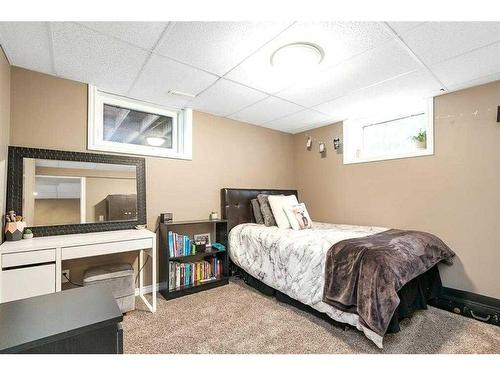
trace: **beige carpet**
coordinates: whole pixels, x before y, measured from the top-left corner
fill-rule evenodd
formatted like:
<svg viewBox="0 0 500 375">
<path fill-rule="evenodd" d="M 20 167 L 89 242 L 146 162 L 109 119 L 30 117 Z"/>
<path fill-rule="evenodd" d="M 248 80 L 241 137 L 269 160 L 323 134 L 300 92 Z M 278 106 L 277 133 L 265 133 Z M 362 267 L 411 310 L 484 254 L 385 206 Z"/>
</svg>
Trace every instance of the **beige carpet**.
<svg viewBox="0 0 500 375">
<path fill-rule="evenodd" d="M 239 280 L 232 280 L 229 285 L 169 301 L 159 298 L 157 314 L 150 314 L 139 301 L 137 310 L 126 315 L 124 319 L 124 353 L 496 353 L 500 353 L 500 328 L 433 308 L 415 313 L 413 317 L 401 322 L 402 332 L 387 335 L 384 341 L 384 349 L 380 350 L 354 328 L 344 331 L 309 314 L 265 296 Z"/>
</svg>

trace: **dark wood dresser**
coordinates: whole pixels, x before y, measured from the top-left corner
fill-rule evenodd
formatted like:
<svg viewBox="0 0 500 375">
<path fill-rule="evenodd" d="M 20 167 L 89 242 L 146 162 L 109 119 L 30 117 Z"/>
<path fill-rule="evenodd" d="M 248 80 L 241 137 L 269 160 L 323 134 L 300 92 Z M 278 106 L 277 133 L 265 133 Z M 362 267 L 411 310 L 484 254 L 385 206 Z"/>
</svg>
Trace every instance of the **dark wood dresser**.
<svg viewBox="0 0 500 375">
<path fill-rule="evenodd" d="M 11 302 L 0 304 L 0 353 L 78 354 L 123 354 L 123 336 L 121 325 L 123 317 L 117 304 L 110 290 L 105 286 L 88 286 Z"/>
<path fill-rule="evenodd" d="M 95 206 L 95 221 L 101 221 L 99 217 L 102 217 L 104 221 L 131 220 L 135 220 L 137 217 L 137 194 L 113 194 L 109 195 Z"/>
</svg>

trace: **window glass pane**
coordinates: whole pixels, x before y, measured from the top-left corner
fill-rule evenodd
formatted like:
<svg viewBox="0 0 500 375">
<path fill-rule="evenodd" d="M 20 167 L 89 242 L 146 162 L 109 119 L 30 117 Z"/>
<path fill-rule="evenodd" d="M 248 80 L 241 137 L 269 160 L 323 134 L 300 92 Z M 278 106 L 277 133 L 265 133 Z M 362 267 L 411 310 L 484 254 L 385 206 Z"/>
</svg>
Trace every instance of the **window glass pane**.
<svg viewBox="0 0 500 375">
<path fill-rule="evenodd" d="M 423 113 L 404 118 L 388 121 L 382 123 L 364 126 L 363 129 L 363 156 L 369 156 L 390 155 L 410 153 L 416 149 L 415 142 L 412 137 L 418 134 L 419 130 L 426 130 L 426 115 Z"/>
<path fill-rule="evenodd" d="M 104 103 L 103 136 L 105 141 L 165 148 L 173 148 L 173 120 L 171 117 L 128 109 Z"/>
</svg>

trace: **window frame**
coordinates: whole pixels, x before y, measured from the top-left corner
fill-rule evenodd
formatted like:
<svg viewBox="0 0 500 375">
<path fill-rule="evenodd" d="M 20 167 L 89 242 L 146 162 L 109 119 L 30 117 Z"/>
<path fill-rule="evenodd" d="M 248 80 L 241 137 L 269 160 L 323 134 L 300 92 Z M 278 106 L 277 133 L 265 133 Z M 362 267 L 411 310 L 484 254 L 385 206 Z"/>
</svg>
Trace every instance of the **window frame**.
<svg viewBox="0 0 500 375">
<path fill-rule="evenodd" d="M 96 86 L 88 85 L 88 139 L 87 146 L 88 150 L 125 154 L 192 160 L 192 110 L 188 108 L 181 110 L 172 109 L 99 90 Z M 104 112 L 103 112 L 105 104 L 119 107 L 172 118 L 172 148 L 166 148 L 143 145 L 139 145 L 116 142 L 104 140 Z"/>
<path fill-rule="evenodd" d="M 375 155 L 371 156 L 352 157 L 350 153 L 344 153 L 343 158 L 343 164 L 354 164 L 379 161 L 400 159 L 434 155 L 434 132 L 433 97 L 427 100 L 426 110 L 425 114 L 427 119 L 426 134 L 426 149 L 420 149 L 416 148 L 413 151 L 399 154 Z M 364 127 L 378 123 L 398 120 L 399 118 L 409 116 L 410 114 L 402 115 L 389 116 L 367 117 L 355 120 L 348 120 L 343 122 L 343 130 L 344 148 L 350 136 L 348 127 L 358 127 L 362 133 Z M 364 144 L 363 134 L 361 134 L 361 144 Z"/>
</svg>

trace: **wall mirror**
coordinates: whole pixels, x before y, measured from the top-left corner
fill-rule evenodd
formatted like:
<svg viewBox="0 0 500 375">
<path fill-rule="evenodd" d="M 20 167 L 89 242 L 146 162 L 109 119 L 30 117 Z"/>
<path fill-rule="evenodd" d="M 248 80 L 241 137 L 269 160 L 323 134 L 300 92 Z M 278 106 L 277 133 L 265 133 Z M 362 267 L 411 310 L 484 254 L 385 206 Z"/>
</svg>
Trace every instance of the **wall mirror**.
<svg viewBox="0 0 500 375">
<path fill-rule="evenodd" d="M 7 208 L 15 210 L 24 220 L 36 236 L 77 233 L 110 230 L 129 229 L 146 222 L 145 201 L 144 159 L 131 157 L 15 147 L 9 147 L 8 187 Z"/>
</svg>

